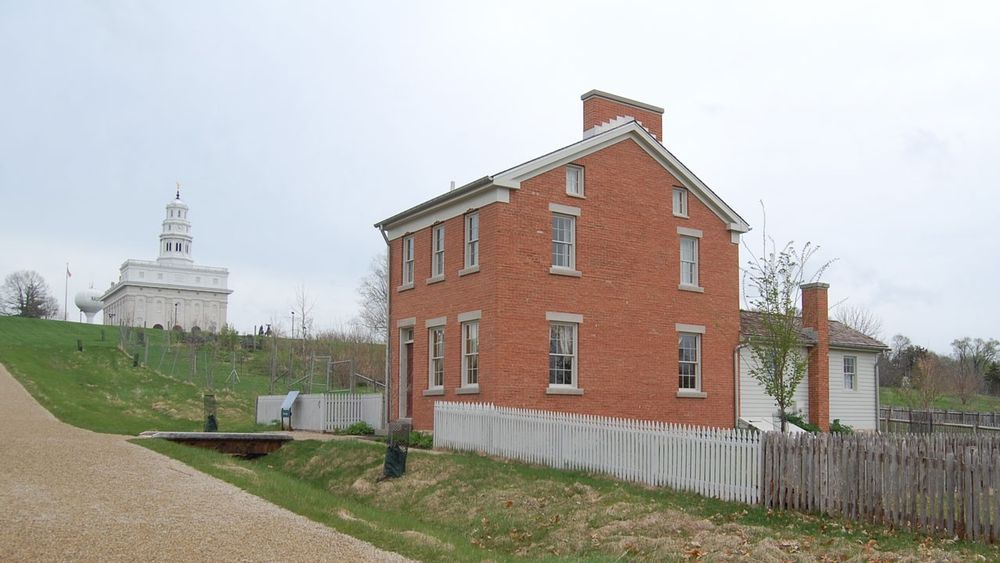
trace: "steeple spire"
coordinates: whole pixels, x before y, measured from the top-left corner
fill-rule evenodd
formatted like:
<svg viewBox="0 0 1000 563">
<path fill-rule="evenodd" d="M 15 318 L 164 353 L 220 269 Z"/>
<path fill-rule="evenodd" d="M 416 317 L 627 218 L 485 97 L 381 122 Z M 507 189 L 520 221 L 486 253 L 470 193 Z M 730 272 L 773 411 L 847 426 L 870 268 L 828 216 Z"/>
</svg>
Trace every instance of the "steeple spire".
<svg viewBox="0 0 1000 563">
<path fill-rule="evenodd" d="M 176 195 L 175 199 L 178 200 L 180 199 L 180 189 L 181 185 L 179 181 L 176 181 Z"/>
</svg>

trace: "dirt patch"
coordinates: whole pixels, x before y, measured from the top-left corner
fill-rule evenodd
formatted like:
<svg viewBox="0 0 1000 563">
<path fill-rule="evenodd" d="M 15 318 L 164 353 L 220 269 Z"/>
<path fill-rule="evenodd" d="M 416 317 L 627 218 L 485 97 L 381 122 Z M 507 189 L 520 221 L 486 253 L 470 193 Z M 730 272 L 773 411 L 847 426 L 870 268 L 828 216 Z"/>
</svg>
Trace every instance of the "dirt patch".
<svg viewBox="0 0 1000 563">
<path fill-rule="evenodd" d="M 256 479 L 259 474 L 248 468 L 233 464 L 214 464 L 213 467 L 233 473 L 242 475 Z"/>
<path fill-rule="evenodd" d="M 452 544 L 444 542 L 432 536 L 416 531 L 409 530 L 401 533 L 401 535 L 418 543 L 432 547 L 449 551 L 455 550 Z"/>
</svg>

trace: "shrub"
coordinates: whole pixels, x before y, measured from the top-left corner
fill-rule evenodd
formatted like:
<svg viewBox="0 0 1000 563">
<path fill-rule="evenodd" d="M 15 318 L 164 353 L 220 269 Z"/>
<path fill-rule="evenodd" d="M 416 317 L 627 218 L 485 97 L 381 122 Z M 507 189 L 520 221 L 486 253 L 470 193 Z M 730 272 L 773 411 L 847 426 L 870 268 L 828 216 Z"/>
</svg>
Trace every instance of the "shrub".
<svg viewBox="0 0 1000 563">
<path fill-rule="evenodd" d="M 365 436 L 374 434 L 374 429 L 367 422 L 362 421 L 352 424 L 343 431 L 344 434 L 351 435 Z"/>
<path fill-rule="evenodd" d="M 818 426 L 805 421 L 801 414 L 797 413 L 793 414 L 788 414 L 786 420 L 791 423 L 811 433 L 818 433 L 820 430 Z"/>
<path fill-rule="evenodd" d="M 415 431 L 411 431 L 409 439 L 410 447 L 421 449 L 433 449 L 433 435 Z"/>
<path fill-rule="evenodd" d="M 841 423 L 839 419 L 834 419 L 830 426 L 830 433 L 839 433 L 850 434 L 854 432 L 854 430 L 851 426 Z"/>
</svg>

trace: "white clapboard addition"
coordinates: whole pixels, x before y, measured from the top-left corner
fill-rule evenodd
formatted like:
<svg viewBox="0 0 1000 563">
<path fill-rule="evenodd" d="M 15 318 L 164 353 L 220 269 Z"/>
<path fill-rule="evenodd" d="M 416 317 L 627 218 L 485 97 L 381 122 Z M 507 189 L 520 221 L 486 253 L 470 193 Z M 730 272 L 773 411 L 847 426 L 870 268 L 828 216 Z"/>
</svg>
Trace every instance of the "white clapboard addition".
<svg viewBox="0 0 1000 563">
<path fill-rule="evenodd" d="M 292 428 L 296 430 L 305 430 L 319 432 L 329 432 L 347 427 L 358 422 L 365 422 L 374 428 L 381 428 L 383 405 L 383 394 L 348 394 L 326 393 L 324 394 L 303 394 L 298 396 L 292 406 Z M 257 397 L 256 420 L 258 424 L 269 424 L 279 421 L 281 405 L 286 395 L 271 395 Z"/>
<path fill-rule="evenodd" d="M 434 413 L 434 447 L 472 451 L 553 467 L 605 473 L 621 479 L 694 492 L 719 499 L 755 503 L 759 498 L 760 439 L 758 434 L 749 430 L 708 428 L 656 422 L 502 407 L 489 404 L 436 402 Z"/>
</svg>

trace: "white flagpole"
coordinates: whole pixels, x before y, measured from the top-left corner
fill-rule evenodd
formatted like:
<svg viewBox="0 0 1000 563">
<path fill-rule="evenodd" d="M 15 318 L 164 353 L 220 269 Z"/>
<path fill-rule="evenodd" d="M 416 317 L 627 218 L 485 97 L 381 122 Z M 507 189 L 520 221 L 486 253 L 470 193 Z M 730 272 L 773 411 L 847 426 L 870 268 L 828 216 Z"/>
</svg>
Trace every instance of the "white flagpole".
<svg viewBox="0 0 1000 563">
<path fill-rule="evenodd" d="M 64 288 L 65 288 L 64 295 L 64 322 L 69 318 L 67 318 L 68 312 L 68 279 L 70 275 L 70 272 L 68 267 L 68 263 L 66 263 L 65 281 Z"/>
</svg>

